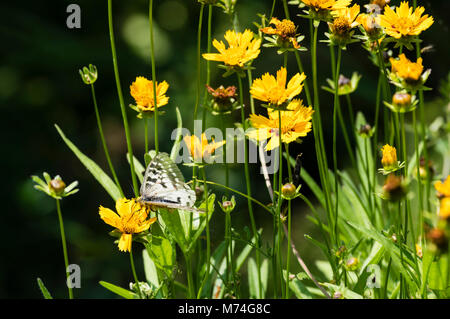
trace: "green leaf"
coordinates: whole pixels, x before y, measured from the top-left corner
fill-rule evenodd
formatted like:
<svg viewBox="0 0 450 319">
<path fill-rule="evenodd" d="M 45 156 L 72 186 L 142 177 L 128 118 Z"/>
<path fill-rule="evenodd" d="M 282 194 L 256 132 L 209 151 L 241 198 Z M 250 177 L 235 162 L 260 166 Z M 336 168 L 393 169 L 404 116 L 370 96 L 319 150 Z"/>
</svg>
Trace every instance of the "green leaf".
<svg viewBox="0 0 450 319">
<path fill-rule="evenodd" d="M 317 288 L 313 288 L 305 285 L 299 278 L 300 276 L 301 278 L 303 273 L 299 273 L 295 278 L 289 281 L 289 288 L 294 292 L 295 296 L 299 299 L 314 299 L 323 298 L 323 293 Z M 286 272 L 284 270 L 284 276 L 286 276 Z"/>
<path fill-rule="evenodd" d="M 160 223 L 162 223 L 164 231 L 173 238 L 179 246 L 185 255 L 188 251 L 188 240 L 183 226 L 180 218 L 180 214 L 178 210 L 173 211 L 173 210 L 170 211 L 164 208 L 158 209 Z"/>
<path fill-rule="evenodd" d="M 126 299 L 137 299 L 138 297 L 135 293 L 131 291 L 115 285 L 104 281 L 100 281 L 99 283 L 104 287 L 114 293 Z"/>
<path fill-rule="evenodd" d="M 170 154 L 170 157 L 174 163 L 175 161 L 177 156 L 179 152 L 180 147 L 183 135 L 182 124 L 182 119 L 181 114 L 178 108 L 179 107 L 176 107 L 177 125 L 176 137 Z"/>
<path fill-rule="evenodd" d="M 251 256 L 248 260 L 248 265 L 247 263 L 248 269 L 248 274 L 249 294 L 251 299 L 256 299 L 260 298 L 259 294 L 259 290 L 258 269 L 256 265 L 256 263 L 252 257 Z"/>
<path fill-rule="evenodd" d="M 208 221 L 206 221 L 206 213 L 195 213 L 190 217 L 194 218 L 193 224 L 194 223 L 196 222 L 195 218 L 197 217 L 199 218 L 198 227 L 192 237 L 192 240 L 190 244 L 189 250 L 193 247 L 196 241 L 206 227 L 206 223 L 210 221 L 214 212 L 215 196 L 215 194 L 211 194 L 208 198 Z M 204 200 L 199 207 L 199 209 L 206 211 L 206 203 Z M 183 213 L 187 214 L 187 211 Z"/>
<path fill-rule="evenodd" d="M 78 158 L 82 163 L 115 201 L 122 197 L 118 188 L 111 178 L 92 160 L 84 154 L 65 136 L 63 132 L 59 127 L 59 126 L 55 124 L 56 129 L 66 144 Z"/>
<path fill-rule="evenodd" d="M 413 280 L 417 280 L 417 278 L 411 275 L 407 270 L 408 268 L 403 265 L 400 258 L 400 248 L 395 245 L 392 241 L 381 234 L 373 230 L 370 230 L 360 225 L 356 225 L 348 221 L 347 223 L 359 231 L 364 235 L 373 239 L 377 241 L 382 245 L 383 245 L 387 253 L 389 253 L 392 259 L 393 265 L 396 269 L 404 275 L 404 277 L 410 285 L 413 283 Z M 406 250 L 402 249 L 404 261 L 410 263 L 414 263 L 408 259 L 408 255 Z M 414 282 L 417 286 L 417 281 Z"/>
<path fill-rule="evenodd" d="M 448 258 L 448 254 L 443 254 L 436 259 L 430 266 L 428 282 L 428 288 L 436 290 L 445 290 L 449 288 L 448 281 L 449 277 Z"/>
<path fill-rule="evenodd" d="M 37 279 L 38 285 L 44 298 L 47 299 L 53 299 L 53 298 L 49 292 L 40 278 L 38 277 Z"/>
<path fill-rule="evenodd" d="M 160 286 L 158 276 L 156 265 L 150 257 L 148 251 L 148 249 L 143 249 L 142 253 L 143 257 L 143 261 L 146 280 L 153 285 L 153 286 L 158 287 Z"/>
<path fill-rule="evenodd" d="M 250 298 L 257 299 L 264 299 L 267 290 L 268 272 L 269 266 L 268 259 L 264 259 L 261 265 L 261 271 L 260 269 L 261 277 L 261 291 L 262 295 L 259 294 L 260 290 L 258 276 L 258 269 L 255 260 L 251 257 L 250 257 L 247 264 L 248 268 L 248 278 Z"/>
<path fill-rule="evenodd" d="M 153 235 L 151 242 L 145 245 L 149 256 L 152 260 L 157 268 L 165 273 L 166 277 L 170 277 L 172 274 L 175 259 L 174 252 L 173 248 L 169 240 L 163 237 Z"/>
</svg>

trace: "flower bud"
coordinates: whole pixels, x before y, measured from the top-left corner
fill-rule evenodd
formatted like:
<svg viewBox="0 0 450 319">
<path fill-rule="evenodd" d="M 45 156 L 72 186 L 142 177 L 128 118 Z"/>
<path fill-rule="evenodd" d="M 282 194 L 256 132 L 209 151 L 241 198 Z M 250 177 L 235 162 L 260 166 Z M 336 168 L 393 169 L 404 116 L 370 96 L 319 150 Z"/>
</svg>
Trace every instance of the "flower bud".
<svg viewBox="0 0 450 319">
<path fill-rule="evenodd" d="M 416 253 L 419 258 L 422 258 L 423 257 L 423 253 L 422 248 L 420 244 L 416 244 L 415 246 L 416 250 Z"/>
<path fill-rule="evenodd" d="M 359 266 L 359 262 L 358 258 L 354 257 L 349 258 L 346 263 L 346 268 L 351 271 L 355 271 L 358 267 Z"/>
<path fill-rule="evenodd" d="M 89 68 L 85 67 L 84 68 L 79 70 L 80 75 L 84 83 L 90 85 L 88 84 L 93 84 L 97 80 L 98 74 L 97 69 L 94 65 L 90 64 L 89 63 Z"/>
<path fill-rule="evenodd" d="M 58 196 L 63 194 L 66 187 L 66 185 L 62 180 L 61 178 L 56 177 L 49 182 L 48 185 L 51 191 L 52 191 Z"/>
<path fill-rule="evenodd" d="M 283 184 L 281 192 L 283 197 L 289 200 L 295 198 L 296 192 L 296 188 L 294 184 L 290 183 Z"/>
<path fill-rule="evenodd" d="M 359 130 L 358 132 L 360 136 L 364 138 L 371 137 L 373 135 L 373 131 L 372 127 L 368 124 L 363 124 L 365 125 L 361 125 Z"/>
<path fill-rule="evenodd" d="M 398 162 L 397 157 L 396 148 L 387 144 L 382 147 L 382 158 L 381 162 L 383 166 L 386 170 L 394 169 L 398 167 Z"/>
<path fill-rule="evenodd" d="M 344 298 L 342 293 L 338 291 L 336 291 L 333 295 L 333 299 L 342 299 Z"/>
<path fill-rule="evenodd" d="M 401 177 L 390 174 L 387 178 L 383 187 L 383 194 L 386 199 L 390 201 L 395 202 L 401 200 L 406 194 L 406 189 L 403 183 L 403 181 Z"/>
<path fill-rule="evenodd" d="M 399 92 L 395 93 L 392 99 L 392 104 L 398 108 L 406 108 L 409 106 L 410 106 L 412 99 L 411 95 L 407 93 L 406 93 Z"/>
<path fill-rule="evenodd" d="M 222 202 L 219 202 L 219 206 L 221 207 L 222 211 L 226 213 L 227 214 L 231 213 L 234 209 L 236 205 L 235 199 L 233 195 L 230 200 L 227 200 L 225 196 L 222 198 Z"/>
<path fill-rule="evenodd" d="M 343 244 L 342 246 L 340 246 L 339 250 L 335 252 L 335 256 L 339 258 L 341 258 L 343 256 L 347 249 L 346 248 Z"/>
</svg>

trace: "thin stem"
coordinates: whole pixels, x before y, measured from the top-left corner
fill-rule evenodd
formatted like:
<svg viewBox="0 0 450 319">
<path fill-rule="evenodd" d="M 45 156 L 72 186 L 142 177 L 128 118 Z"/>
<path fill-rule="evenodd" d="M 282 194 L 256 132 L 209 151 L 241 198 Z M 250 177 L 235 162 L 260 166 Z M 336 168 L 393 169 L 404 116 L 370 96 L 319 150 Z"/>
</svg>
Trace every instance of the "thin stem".
<svg viewBox="0 0 450 319">
<path fill-rule="evenodd" d="M 64 228 L 63 220 L 61 210 L 60 204 L 60 200 L 56 198 L 56 203 L 58 218 L 59 222 L 61 239 L 63 248 L 63 252 L 65 267 L 66 277 L 66 281 L 68 289 L 69 297 L 71 299 L 73 299 L 73 294 L 72 289 L 68 284 L 69 277 L 68 268 L 69 265 L 68 260 L 67 247 Z"/>
<path fill-rule="evenodd" d="M 271 9 L 269 21 L 270 21 L 273 16 L 274 11 L 276 3 L 276 0 L 273 0 L 272 7 Z"/>
<path fill-rule="evenodd" d="M 206 224 L 206 239 L 207 243 L 206 256 L 206 271 L 197 294 L 197 299 L 200 299 L 204 284 L 209 276 L 210 271 L 210 267 L 211 251 L 209 222 L 208 199 L 208 190 L 206 181 L 206 177 L 205 168 L 203 167 L 201 168 L 204 186 L 204 198 L 206 205 L 205 204 Z M 192 215 L 191 218 L 192 220 Z"/>
<path fill-rule="evenodd" d="M 149 151 L 148 134 L 148 119 L 146 118 L 144 118 L 144 136 L 145 150 L 146 155 Z"/>
<path fill-rule="evenodd" d="M 290 293 L 289 285 L 290 277 L 289 279 L 290 271 L 290 259 L 291 251 L 290 247 L 291 241 L 291 226 L 292 220 L 291 215 L 291 200 L 288 200 L 288 231 L 287 238 L 288 244 L 287 242 L 286 264 L 286 287 L 285 298 L 289 300 L 289 291 Z M 292 174 L 290 166 L 288 162 L 287 168 L 288 166 L 288 170 L 289 182 L 292 183 Z M 289 161 L 290 157 L 289 152 L 289 144 L 285 144 L 286 153 L 288 161 Z"/>
<path fill-rule="evenodd" d="M 132 247 L 131 247 L 129 252 L 130 260 L 131 267 L 134 280 L 138 290 L 139 298 L 141 298 L 142 300 L 143 297 L 139 283 L 136 272 L 134 264 L 132 249 Z"/>
<path fill-rule="evenodd" d="M 124 197 L 124 194 L 115 171 L 114 167 L 112 163 L 107 145 L 104 136 L 101 120 L 98 108 L 94 86 L 94 84 L 91 84 L 91 90 L 94 106 L 99 132 L 101 138 L 102 144 L 107 162 L 116 184 L 122 197 Z"/>
<path fill-rule="evenodd" d="M 337 157 L 337 114 L 339 99 L 339 95 L 338 90 L 339 88 L 338 83 L 338 79 L 340 71 L 341 57 L 341 51 L 342 51 L 340 47 L 338 47 L 338 57 L 336 66 L 336 70 L 334 74 L 335 80 L 334 106 L 333 119 L 333 160 L 334 164 L 335 194 L 335 208 L 334 231 L 334 237 L 336 241 L 336 245 L 339 245 L 337 231 L 338 233 L 338 218 L 339 196 L 338 174 Z M 332 48 L 332 52 L 334 51 Z"/>
<path fill-rule="evenodd" d="M 414 141 L 416 157 L 416 169 L 418 188 L 419 210 L 419 240 L 421 241 L 423 237 L 423 221 L 424 223 L 423 214 L 423 201 L 422 186 L 422 182 L 420 174 L 420 157 L 418 145 L 418 139 L 419 139 L 417 130 L 416 119 L 416 110 L 413 110 L 413 116 L 412 114 L 413 119 L 414 135 Z M 426 174 L 426 178 L 428 177 Z"/>
<path fill-rule="evenodd" d="M 289 10 L 288 8 L 287 1 L 285 0 L 283 0 L 283 5 L 284 11 L 286 18 L 286 19 L 290 20 Z"/>
<path fill-rule="evenodd" d="M 278 197 L 277 208 L 277 226 L 278 230 L 277 231 L 278 235 L 277 244 L 277 251 L 276 255 L 278 256 L 279 261 L 279 265 L 280 278 L 283 278 L 281 266 L 282 265 L 281 256 L 281 244 L 282 240 L 281 227 L 282 222 L 281 219 L 281 211 L 282 195 L 281 197 L 282 183 L 282 155 L 283 151 L 282 150 L 282 124 L 281 111 L 282 110 L 278 109 L 278 127 L 279 149 L 279 164 L 278 185 L 278 189 L 280 193 Z M 283 282 L 281 279 L 281 287 L 282 297 L 284 297 L 285 292 L 282 286 Z M 288 278 L 286 278 L 286 285 L 288 285 Z"/>
<path fill-rule="evenodd" d="M 197 87 L 195 103 L 193 116 L 194 122 L 197 118 L 197 115 L 200 98 L 201 86 L 201 36 L 202 26 L 203 16 L 204 6 L 205 6 L 202 2 L 200 9 L 199 17 L 198 21 L 197 42 Z"/>
<path fill-rule="evenodd" d="M 128 151 L 130 158 L 130 166 L 131 174 L 135 197 L 139 197 L 137 180 L 134 167 L 133 154 L 133 150 L 131 142 L 130 133 L 129 129 L 127 116 L 124 102 L 120 80 L 116 50 L 115 45 L 113 24 L 112 15 L 112 0 L 108 0 L 108 22 L 113 62 L 115 78 L 118 96 L 124 125 L 126 139 Z"/>
<path fill-rule="evenodd" d="M 207 53 L 211 52 L 211 48 L 212 28 L 212 15 L 213 5 L 209 5 L 208 12 L 208 19 L 207 40 Z M 208 59 L 206 62 L 206 84 L 209 85 L 210 83 L 211 73 L 210 66 L 210 62 Z M 206 120 L 207 110 L 204 106 L 202 112 L 202 130 L 203 132 L 206 128 Z M 203 105 L 207 104 L 206 103 L 207 97 L 207 91 L 205 90 L 204 94 Z"/>
<path fill-rule="evenodd" d="M 154 126 L 155 134 L 155 149 L 157 155 L 159 151 L 158 128 L 158 108 L 157 104 L 156 85 L 156 68 L 155 64 L 154 45 L 153 19 L 153 0 L 150 0 L 149 9 L 149 13 L 150 35 L 151 60 L 152 76 L 153 92 L 154 110 L 154 118 L 155 128 Z"/>
<path fill-rule="evenodd" d="M 225 184 L 228 188 L 229 184 L 229 169 L 227 161 L 227 151 L 226 147 L 227 145 L 225 142 L 225 145 L 223 147 L 223 158 L 225 169 Z M 222 130 L 225 141 L 226 141 L 226 130 L 225 117 L 223 114 L 222 117 L 221 122 L 222 126 Z M 227 194 L 228 196 L 228 192 L 227 190 Z"/>
<path fill-rule="evenodd" d="M 307 77 L 304 81 L 304 88 L 307 100 L 308 105 L 312 105 L 313 102 L 311 97 L 308 83 L 308 79 Z M 294 52 L 299 70 L 300 73 L 304 73 L 304 69 L 300 58 L 299 52 L 296 50 Z"/>
<path fill-rule="evenodd" d="M 244 165 L 246 182 L 246 186 L 248 198 L 247 202 L 248 204 L 249 215 L 250 217 L 253 235 L 254 235 L 257 249 L 256 252 L 256 260 L 258 271 L 258 280 L 260 291 L 261 292 L 262 283 L 260 270 L 261 266 L 260 256 L 259 249 L 259 235 L 256 228 L 256 225 L 253 213 L 253 209 L 252 204 L 250 199 L 251 195 L 251 183 L 248 164 L 248 147 L 247 142 L 244 138 L 244 155 L 245 161 Z M 242 79 L 237 72 L 237 76 L 239 88 L 239 94 L 241 109 L 241 117 L 242 125 L 245 132 L 246 126 L 244 109 L 243 92 L 243 88 Z"/>
<path fill-rule="evenodd" d="M 189 253 L 184 253 L 184 256 L 186 264 L 186 268 L 188 285 L 188 298 L 192 299 L 195 295 L 195 291 L 193 278 L 192 269 L 192 262 Z"/>
</svg>

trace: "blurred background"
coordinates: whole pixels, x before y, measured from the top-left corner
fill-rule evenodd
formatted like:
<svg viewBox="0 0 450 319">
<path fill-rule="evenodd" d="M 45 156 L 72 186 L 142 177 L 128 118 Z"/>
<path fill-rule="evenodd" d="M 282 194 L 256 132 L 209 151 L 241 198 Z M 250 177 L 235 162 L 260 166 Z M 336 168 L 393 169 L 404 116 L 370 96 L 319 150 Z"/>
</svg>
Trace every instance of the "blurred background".
<svg viewBox="0 0 450 319">
<path fill-rule="evenodd" d="M 101 279 L 127 288 L 132 279 L 128 255 L 119 252 L 108 232 L 112 229 L 98 217 L 98 205 L 113 208 L 114 202 L 66 146 L 53 127 L 56 122 L 71 140 L 87 155 L 108 171 L 97 129 L 90 89 L 81 80 L 77 70 L 91 63 L 97 66 L 99 74 L 95 87 L 106 137 L 113 161 L 126 194 L 132 195 L 132 184 L 125 156 L 126 145 L 113 71 L 107 20 L 107 1 L 76 1 L 81 8 L 81 29 L 68 29 L 66 25 L 66 7 L 74 1 L 2 2 L 0 6 L 0 33 L 3 43 L 0 50 L 0 101 L 3 123 L 1 136 L 3 148 L 1 159 L 2 236 L 5 240 L 0 259 L 0 298 L 42 298 L 35 278 L 40 277 L 55 298 L 66 298 L 64 264 L 55 201 L 34 189 L 30 176 L 47 172 L 53 176 L 60 174 L 67 184 L 78 179 L 80 192 L 61 201 L 68 245 L 69 263 L 75 263 L 81 266 L 81 289 L 74 290 L 75 298 L 107 298 L 116 296 L 99 285 Z M 163 0 L 154 3 L 157 79 L 168 81 L 170 101 L 164 108 L 166 114 L 160 118 L 160 149 L 169 152 L 172 145 L 170 134 L 176 126 L 175 107 L 179 107 L 183 117 L 183 126 L 191 129 L 196 90 L 196 37 L 200 5 L 194 0 Z M 133 102 L 128 90 L 137 75 L 151 78 L 148 14 L 148 0 L 112 1 L 120 75 L 126 105 Z M 428 122 L 443 111 L 442 105 L 436 102 L 439 97 L 438 86 L 450 69 L 449 0 L 418 1 L 435 20 L 434 26 L 423 34 L 423 47 L 432 45 L 433 49 L 423 55 L 425 67 L 433 70 L 427 85 L 436 89 L 425 93 Z M 369 123 L 373 124 L 374 108 L 378 71 L 367 57 L 366 51 L 358 44 L 352 44 L 343 55 L 342 73 L 349 78 L 354 70 L 363 75 L 358 89 L 352 96 L 354 108 L 365 113 Z M 317 238 L 315 227 L 305 218 L 310 210 L 296 199 L 293 212 L 293 237 L 298 249 L 313 270 L 315 260 L 325 258 L 304 237 L 305 232 Z M 237 10 L 241 27 L 257 30 L 253 22 L 260 22 L 259 13 L 269 15 L 272 0 L 237 0 Z M 303 154 L 303 167 L 317 179 L 318 175 L 312 133 L 302 143 L 291 147 L 291 155 Z M 282 58 L 271 48 L 262 48 L 262 53 L 255 63 L 254 79 L 266 72 L 274 73 L 282 64 Z M 332 113 L 332 95 L 321 90 L 321 102 L 327 148 L 331 155 Z M 128 107 L 134 152 L 142 161 L 144 149 L 143 124 Z M 236 232 L 242 233 L 245 226 L 250 227 L 246 201 L 238 197 L 238 207 L 231 217 Z M 318 53 L 320 86 L 331 76 L 328 47 L 321 43 Z M 213 37 L 220 39 L 230 26 L 228 18 L 219 8 L 215 8 L 213 16 Z M 257 165 L 252 165 L 253 192 L 258 200 L 268 202 L 269 198 Z M 223 238 L 223 215 L 218 206 L 211 225 L 213 249 Z M 255 206 L 257 226 L 264 228 L 264 241 L 271 241 L 272 218 Z M 232 165 L 231 186 L 245 192 L 242 164 Z M 234 77 L 223 79 L 216 63 L 212 62 L 212 87 L 235 84 Z M 295 16 L 300 11 L 290 5 L 291 16 L 306 38 L 302 44 L 309 48 L 308 23 Z M 223 171 L 219 165 L 207 168 L 208 179 L 224 183 Z M 307 77 L 311 76 L 309 52 L 300 52 Z M 141 255 L 135 253 L 138 277 L 144 279 Z M 290 77 L 298 70 L 293 54 L 287 63 Z M 241 119 L 238 111 L 227 120 L 228 128 Z M 208 126 L 220 127 L 217 118 L 208 114 Z M 284 18 L 281 1 L 277 1 L 276 17 Z M 191 169 L 182 167 L 186 180 L 191 178 Z M 304 185 L 303 193 L 313 201 L 311 191 Z M 153 125 L 149 126 L 150 147 L 153 145 Z M 344 153 L 339 155 L 341 168 L 346 162 Z M 321 24 L 320 38 L 324 39 L 325 25 Z M 201 50 L 206 48 L 206 26 Z M 300 269 L 293 259 L 292 272 Z M 266 113 L 256 102 L 258 113 Z M 344 140 L 338 139 L 339 146 L 344 147 Z M 363 5 L 369 1 L 352 1 Z M 244 275 L 242 281 L 245 286 L 248 279 Z M 400 1 L 392 0 L 391 4 L 396 5 Z M 222 197 L 221 191 L 217 190 L 218 198 Z"/>
</svg>

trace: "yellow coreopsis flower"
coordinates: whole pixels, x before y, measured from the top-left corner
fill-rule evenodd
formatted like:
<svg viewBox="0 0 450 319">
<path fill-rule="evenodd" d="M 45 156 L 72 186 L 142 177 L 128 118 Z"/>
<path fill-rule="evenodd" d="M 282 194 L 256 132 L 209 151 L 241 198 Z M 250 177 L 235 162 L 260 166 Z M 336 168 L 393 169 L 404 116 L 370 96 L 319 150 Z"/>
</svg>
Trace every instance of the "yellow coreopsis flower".
<svg viewBox="0 0 450 319">
<path fill-rule="evenodd" d="M 444 197 L 440 202 L 439 217 L 442 219 L 450 219 L 450 197 Z"/>
<path fill-rule="evenodd" d="M 136 102 L 138 110 L 142 112 L 153 111 L 155 110 L 154 94 L 153 89 L 153 82 L 144 77 L 140 76 L 135 80 L 130 87 L 130 94 L 132 95 Z M 165 81 L 160 83 L 156 82 L 156 104 L 158 108 L 167 104 L 169 99 L 166 95 L 165 95 L 169 86 L 167 82 Z"/>
<path fill-rule="evenodd" d="M 392 72 L 394 73 L 399 77 L 406 81 L 412 82 L 413 81 L 418 81 L 421 76 L 423 71 L 422 58 L 418 58 L 415 63 L 406 58 L 405 54 L 400 54 L 399 59 L 389 58 L 392 66 Z"/>
<path fill-rule="evenodd" d="M 350 5 L 351 1 L 352 0 L 301 0 L 305 5 L 316 11 L 323 11 L 321 10 L 330 11 L 342 9 Z"/>
<path fill-rule="evenodd" d="M 434 184 L 435 188 L 439 193 L 441 196 L 446 197 L 450 197 L 450 175 L 449 175 L 444 182 L 438 181 Z"/>
<path fill-rule="evenodd" d="M 268 117 L 260 116 L 262 115 L 250 114 L 250 120 L 251 124 L 255 129 L 247 133 L 247 136 L 252 139 L 259 141 L 269 140 L 265 148 L 267 151 L 279 147 L 279 111 L 281 114 L 281 138 L 282 142 L 288 144 L 299 139 L 301 137 L 305 137 L 312 128 L 311 120 L 314 112 L 311 107 L 306 107 L 302 105 L 302 100 L 294 99 L 289 104 L 286 111 L 270 110 L 268 112 Z"/>
<path fill-rule="evenodd" d="M 417 7 L 413 13 L 413 8 L 409 6 L 407 1 L 402 1 L 400 6 L 395 8 L 395 12 L 389 6 L 385 6 L 385 10 L 383 15 L 380 15 L 380 25 L 385 28 L 386 33 L 396 39 L 409 36 L 414 36 L 418 35 L 423 31 L 429 28 L 434 23 L 433 17 L 426 15 L 422 16 L 425 10 L 422 6 Z"/>
<path fill-rule="evenodd" d="M 149 208 L 145 204 L 141 203 L 135 199 L 130 199 L 122 198 L 116 201 L 116 207 L 117 213 L 109 209 L 102 206 L 99 207 L 99 213 L 102 220 L 106 223 L 116 228 L 122 234 L 119 240 L 118 246 L 120 251 L 131 251 L 132 241 L 132 235 L 135 234 L 140 233 L 149 229 L 150 225 L 156 221 L 156 217 L 148 219 Z"/>
<path fill-rule="evenodd" d="M 398 166 L 398 162 L 397 157 L 396 148 L 387 144 L 382 147 L 382 158 L 381 162 L 384 168 L 388 170 L 394 168 Z"/>
<path fill-rule="evenodd" d="M 356 20 L 360 12 L 360 6 L 356 4 L 351 7 L 347 7 L 337 10 L 332 11 L 332 14 L 335 19 L 334 19 L 333 23 L 330 24 L 330 28 L 333 33 L 340 35 L 344 35 L 349 32 L 349 30 L 355 27 L 360 23 Z"/>
<path fill-rule="evenodd" d="M 227 141 L 215 142 L 213 138 L 209 144 L 205 132 L 201 136 L 201 141 L 196 135 L 188 136 L 184 136 L 183 139 L 190 152 L 191 156 L 194 160 L 194 162 L 202 162 L 202 160 L 211 156 L 215 151 L 217 149 L 226 143 Z"/>
<path fill-rule="evenodd" d="M 265 74 L 260 78 L 254 80 L 250 90 L 251 95 L 256 99 L 278 106 L 295 97 L 302 91 L 303 86 L 302 82 L 307 78 L 304 73 L 300 74 L 298 73 L 294 75 L 286 85 L 287 77 L 287 70 L 283 66 L 277 73 L 276 78 L 268 73 Z"/>
<path fill-rule="evenodd" d="M 243 68 L 246 63 L 255 59 L 259 55 L 260 51 L 261 39 L 254 39 L 254 33 L 247 29 L 242 33 L 231 30 L 226 31 L 224 38 L 228 43 L 228 49 L 223 41 L 213 40 L 213 45 L 220 53 L 207 53 L 203 54 L 203 59 L 222 62 L 227 66 Z"/>
<path fill-rule="evenodd" d="M 297 27 L 295 25 L 291 20 L 285 19 L 281 21 L 275 17 L 270 20 L 269 26 L 271 23 L 276 28 L 270 27 L 261 28 L 261 32 L 271 35 L 278 35 L 282 41 L 286 42 L 290 42 L 294 48 L 298 49 L 300 46 L 297 41 L 296 32 Z"/>
</svg>

